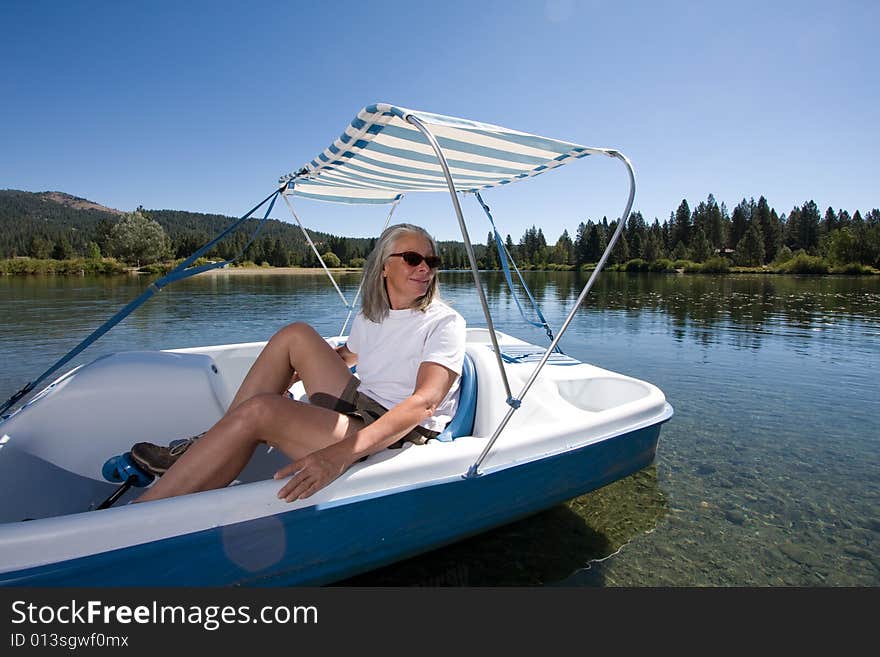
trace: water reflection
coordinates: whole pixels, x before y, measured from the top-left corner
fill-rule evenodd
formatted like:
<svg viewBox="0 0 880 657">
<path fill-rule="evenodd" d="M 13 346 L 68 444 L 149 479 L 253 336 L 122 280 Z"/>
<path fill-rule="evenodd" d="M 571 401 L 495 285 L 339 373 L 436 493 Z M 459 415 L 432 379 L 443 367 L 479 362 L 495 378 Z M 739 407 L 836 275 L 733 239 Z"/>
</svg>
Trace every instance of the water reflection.
<svg viewBox="0 0 880 657">
<path fill-rule="evenodd" d="M 724 341 L 739 348 L 760 349 L 768 334 L 786 333 L 800 340 L 822 339 L 826 329 L 847 324 L 853 316 L 869 320 L 875 336 L 880 329 L 880 277 L 805 277 L 762 275 L 716 276 L 704 275 L 625 273 L 608 272 L 600 276 L 582 304 L 582 312 L 643 318 L 654 314 L 669 322 L 669 330 L 678 342 L 691 341 L 708 346 Z M 524 272 L 525 277 L 552 328 L 559 327 L 587 281 L 587 275 L 570 272 Z M 485 274 L 487 295 L 494 310 L 518 317 L 515 302 L 502 275 L 498 272 Z M 450 294 L 467 293 L 471 290 L 460 273 L 445 273 L 444 283 Z M 530 319 L 535 319 L 526 296 L 519 290 L 519 299 Z M 637 323 L 623 326 L 623 330 L 640 331 L 644 326 Z M 469 287 L 460 290 L 462 283 Z"/>
</svg>

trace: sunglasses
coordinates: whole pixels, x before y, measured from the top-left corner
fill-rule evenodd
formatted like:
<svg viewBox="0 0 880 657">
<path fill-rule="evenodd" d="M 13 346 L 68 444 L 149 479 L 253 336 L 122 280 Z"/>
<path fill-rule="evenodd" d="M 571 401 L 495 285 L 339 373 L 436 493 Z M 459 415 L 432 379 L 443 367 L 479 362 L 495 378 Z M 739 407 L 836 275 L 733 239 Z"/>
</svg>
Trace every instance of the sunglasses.
<svg viewBox="0 0 880 657">
<path fill-rule="evenodd" d="M 441 266 L 441 258 L 438 256 L 424 256 L 417 252 L 413 251 L 405 251 L 405 252 L 389 254 L 389 257 L 402 257 L 406 264 L 412 267 L 419 266 L 423 260 L 430 269 L 435 269 Z"/>
</svg>

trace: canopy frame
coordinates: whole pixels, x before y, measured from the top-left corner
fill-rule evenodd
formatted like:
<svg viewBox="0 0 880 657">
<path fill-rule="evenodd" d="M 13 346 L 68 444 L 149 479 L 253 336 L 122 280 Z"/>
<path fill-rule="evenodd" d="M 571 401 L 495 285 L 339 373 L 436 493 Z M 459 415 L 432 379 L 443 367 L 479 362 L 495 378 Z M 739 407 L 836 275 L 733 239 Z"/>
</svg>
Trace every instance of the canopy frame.
<svg viewBox="0 0 880 657">
<path fill-rule="evenodd" d="M 427 141 L 434 153 L 446 183 L 457 219 L 500 374 L 507 398 L 509 409 L 496 428 L 479 456 L 462 477 L 466 479 L 481 476 L 480 468 L 515 412 L 520 408 L 523 399 L 532 386 L 553 352 L 560 351 L 559 343 L 614 248 L 630 215 L 635 193 L 635 174 L 630 160 L 617 149 L 586 147 L 578 147 L 550 164 L 514 178 L 532 176 L 565 163 L 571 159 L 591 154 L 599 154 L 619 160 L 625 167 L 630 182 L 628 197 L 620 220 L 599 261 L 554 338 L 545 321 L 544 324 L 551 341 L 518 395 L 513 395 L 480 275 L 475 255 L 465 219 L 458 197 L 458 192 L 473 193 L 491 218 L 487 207 L 480 197 L 478 188 L 457 189 L 448 159 L 441 145 L 422 117 L 413 112 L 390 106 L 382 106 L 389 112 L 418 129 Z M 353 138 L 345 135 L 318 159 L 296 172 L 281 177 L 279 181 L 284 189 L 282 194 L 287 202 L 287 196 L 296 193 L 309 197 L 308 193 L 296 192 L 297 181 L 311 181 L 320 176 L 321 169 L 326 166 L 331 167 L 346 157 L 353 157 L 350 152 L 341 150 L 365 135 L 369 126 L 361 122 L 357 126 L 359 130 Z M 393 185 L 380 188 L 388 195 L 385 202 L 394 202 L 385 227 L 403 195 L 402 188 L 395 196 Z M 333 202 L 374 203 L 384 202 L 376 199 L 364 200 L 344 200 L 340 197 L 319 199 Z M 483 188 L 509 183 L 511 179 L 483 186 Z M 346 191 L 346 187 L 338 187 L 340 195 Z M 346 302 L 350 318 L 353 308 Z M 363 189 L 355 185 L 349 192 Z M 436 188 L 416 191 L 440 191 Z M 375 110 L 377 105 L 366 109 Z M 446 120 L 452 117 L 438 117 Z M 347 317 L 344 327 L 349 323 Z M 379 189 L 371 189 L 378 193 Z"/>
</svg>

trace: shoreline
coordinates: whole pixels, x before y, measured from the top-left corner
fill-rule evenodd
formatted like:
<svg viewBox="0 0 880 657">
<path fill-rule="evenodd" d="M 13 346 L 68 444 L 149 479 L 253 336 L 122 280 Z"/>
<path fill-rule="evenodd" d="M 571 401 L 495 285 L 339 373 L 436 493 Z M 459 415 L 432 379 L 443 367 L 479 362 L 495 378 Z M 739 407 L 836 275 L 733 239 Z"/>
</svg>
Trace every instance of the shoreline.
<svg viewBox="0 0 880 657">
<path fill-rule="evenodd" d="M 307 268 L 299 267 L 244 267 L 242 268 L 230 267 L 209 270 L 195 275 L 198 277 L 203 276 L 221 276 L 228 275 L 232 276 L 247 275 L 259 275 L 263 274 L 274 275 L 306 275 L 325 274 L 325 270 L 320 267 Z M 363 270 L 359 268 L 328 268 L 333 273 L 361 273 Z"/>
</svg>

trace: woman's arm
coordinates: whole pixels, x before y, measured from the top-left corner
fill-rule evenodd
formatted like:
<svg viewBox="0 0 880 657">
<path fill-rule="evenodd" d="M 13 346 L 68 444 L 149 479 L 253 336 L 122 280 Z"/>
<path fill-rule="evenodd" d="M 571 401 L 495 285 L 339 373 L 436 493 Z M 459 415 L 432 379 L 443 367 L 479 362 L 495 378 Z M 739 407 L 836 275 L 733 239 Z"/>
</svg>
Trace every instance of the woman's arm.
<svg viewBox="0 0 880 657">
<path fill-rule="evenodd" d="M 343 344 L 335 349 L 345 363 L 349 368 L 357 364 L 357 354 L 353 353 L 348 349 L 347 345 Z"/>
<path fill-rule="evenodd" d="M 404 436 L 424 420 L 432 415 L 448 393 L 458 375 L 453 371 L 437 363 L 423 362 L 419 368 L 415 389 L 412 395 L 351 437 L 317 451 L 293 462 L 276 473 L 275 478 L 281 478 L 297 472 L 278 493 L 278 497 L 290 502 L 300 498 L 308 497 L 331 482 L 361 458 L 385 448 Z"/>
</svg>

